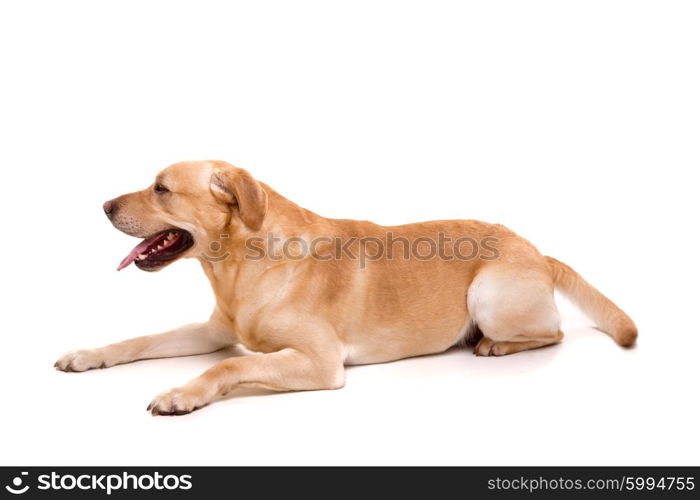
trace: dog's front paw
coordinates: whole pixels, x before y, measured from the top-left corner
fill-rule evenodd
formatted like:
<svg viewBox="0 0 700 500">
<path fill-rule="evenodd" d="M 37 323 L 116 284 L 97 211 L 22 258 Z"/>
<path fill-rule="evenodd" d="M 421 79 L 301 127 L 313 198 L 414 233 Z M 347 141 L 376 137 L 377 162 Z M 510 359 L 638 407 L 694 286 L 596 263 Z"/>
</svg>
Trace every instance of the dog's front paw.
<svg viewBox="0 0 700 500">
<path fill-rule="evenodd" d="M 96 368 L 105 368 L 113 366 L 116 364 L 107 359 L 104 353 L 101 349 L 89 349 L 87 350 L 79 350 L 70 352 L 61 357 L 54 365 L 56 369 L 67 372 L 81 372 Z"/>
<path fill-rule="evenodd" d="M 164 392 L 154 398 L 147 408 L 153 415 L 182 415 L 187 414 L 204 406 L 209 402 L 209 398 L 204 390 L 193 387 L 184 386 Z"/>
</svg>

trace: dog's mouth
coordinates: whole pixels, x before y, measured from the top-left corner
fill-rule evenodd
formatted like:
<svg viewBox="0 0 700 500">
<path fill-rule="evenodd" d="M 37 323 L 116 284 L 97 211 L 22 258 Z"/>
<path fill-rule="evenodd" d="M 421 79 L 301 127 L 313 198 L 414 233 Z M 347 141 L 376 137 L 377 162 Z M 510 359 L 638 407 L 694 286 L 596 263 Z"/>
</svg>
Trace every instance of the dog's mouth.
<svg viewBox="0 0 700 500">
<path fill-rule="evenodd" d="M 138 245 L 122 260 L 117 270 L 120 270 L 128 266 L 133 262 L 140 269 L 148 271 L 152 271 L 157 270 L 172 262 L 178 258 L 186 251 L 194 245 L 194 239 L 189 232 L 177 228 L 173 228 L 158 233 L 145 239 Z"/>
</svg>

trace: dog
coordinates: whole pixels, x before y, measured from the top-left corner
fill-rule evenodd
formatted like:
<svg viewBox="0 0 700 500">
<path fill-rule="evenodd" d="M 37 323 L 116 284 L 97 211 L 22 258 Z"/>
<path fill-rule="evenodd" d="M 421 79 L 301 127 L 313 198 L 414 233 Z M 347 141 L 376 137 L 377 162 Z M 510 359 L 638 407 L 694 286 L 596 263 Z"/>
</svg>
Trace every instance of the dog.
<svg viewBox="0 0 700 500">
<path fill-rule="evenodd" d="M 159 173 L 151 187 L 105 202 L 102 208 L 114 227 L 131 236 L 144 238 L 119 265 L 120 270 L 132 264 L 143 271 L 159 271 L 182 257 L 198 259 L 214 290 L 216 305 L 209 320 L 156 335 L 140 337 L 95 349 L 74 351 L 61 357 L 55 365 L 58 370 L 80 372 L 139 360 L 209 353 L 239 343 L 254 353 L 226 358 L 183 386 L 159 394 L 147 408 L 154 415 L 184 415 L 215 401 L 237 387 L 253 387 L 279 391 L 336 389 L 344 386 L 344 366 L 386 362 L 403 358 L 442 352 L 460 343 L 473 345 L 476 356 L 501 356 L 561 342 L 560 316 L 552 295 L 556 288 L 568 297 L 621 346 L 632 347 L 638 335 L 634 321 L 566 264 L 541 254 L 532 244 L 503 226 L 472 220 L 435 221 L 388 227 L 364 221 L 325 218 L 294 204 L 245 170 L 219 160 L 175 163 Z"/>
</svg>

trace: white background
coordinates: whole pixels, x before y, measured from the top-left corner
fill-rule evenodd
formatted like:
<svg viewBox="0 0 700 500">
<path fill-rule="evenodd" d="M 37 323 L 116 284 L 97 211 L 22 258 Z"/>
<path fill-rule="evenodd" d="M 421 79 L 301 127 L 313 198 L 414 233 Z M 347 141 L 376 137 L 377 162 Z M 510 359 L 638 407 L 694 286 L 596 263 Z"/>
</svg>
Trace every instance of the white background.
<svg viewBox="0 0 700 500">
<path fill-rule="evenodd" d="M 3 2 L 0 12 L 0 150 L 2 241 L 1 423 L 1 464 L 514 464 L 698 464 L 698 212 L 696 171 L 700 165 L 700 15 L 697 2 L 599 1 L 577 2 L 213 2 L 185 2 Z M 228 353 L 138 363 L 80 374 L 55 372 L 51 364 L 66 350 L 100 345 L 206 318 L 214 304 L 211 291 L 196 261 L 182 261 L 158 274 L 114 268 L 137 241 L 113 229 L 101 210 L 103 200 L 147 186 L 160 169 L 180 159 L 223 159 L 245 168 L 297 203 L 321 214 L 394 224 L 440 218 L 473 218 L 503 223 L 534 242 L 545 253 L 564 260 L 625 309 L 640 327 L 639 347 L 626 352 L 589 326 L 591 322 L 564 305 L 566 341 L 560 346 L 499 358 L 475 358 L 468 349 L 387 364 L 348 369 L 346 388 L 336 391 L 263 395 L 250 392 L 183 417 L 151 417 L 145 407 L 153 396 L 198 374 Z"/>
</svg>

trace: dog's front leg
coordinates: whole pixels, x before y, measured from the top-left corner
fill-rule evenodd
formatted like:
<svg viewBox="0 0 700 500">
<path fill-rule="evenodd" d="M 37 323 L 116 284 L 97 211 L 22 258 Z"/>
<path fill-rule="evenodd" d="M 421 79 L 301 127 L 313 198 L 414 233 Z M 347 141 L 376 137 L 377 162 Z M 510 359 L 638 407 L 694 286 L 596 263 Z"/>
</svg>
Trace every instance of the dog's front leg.
<svg viewBox="0 0 700 500">
<path fill-rule="evenodd" d="M 344 367 L 339 348 L 324 349 L 323 354 L 289 348 L 271 353 L 230 358 L 220 362 L 189 383 L 161 394 L 152 401 L 148 408 L 154 415 L 180 415 L 189 413 L 211 402 L 238 387 L 260 387 L 273 390 L 284 391 L 335 389 L 344 386 Z"/>
<path fill-rule="evenodd" d="M 95 368 L 105 368 L 138 360 L 182 356 L 209 353 L 235 343 L 235 337 L 227 331 L 221 323 L 212 318 L 209 322 L 191 324 L 160 334 L 139 337 L 94 349 L 88 349 L 69 352 L 60 358 L 54 365 L 58 370 L 80 372 Z"/>
</svg>

